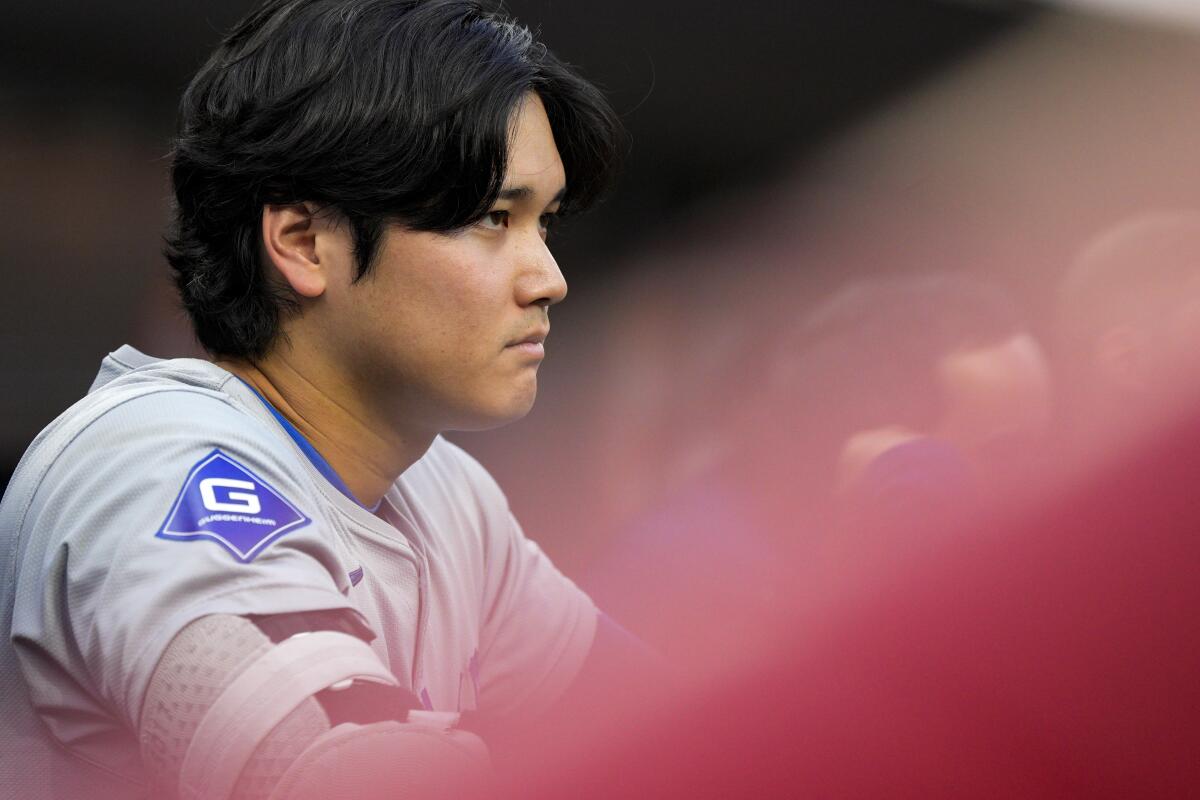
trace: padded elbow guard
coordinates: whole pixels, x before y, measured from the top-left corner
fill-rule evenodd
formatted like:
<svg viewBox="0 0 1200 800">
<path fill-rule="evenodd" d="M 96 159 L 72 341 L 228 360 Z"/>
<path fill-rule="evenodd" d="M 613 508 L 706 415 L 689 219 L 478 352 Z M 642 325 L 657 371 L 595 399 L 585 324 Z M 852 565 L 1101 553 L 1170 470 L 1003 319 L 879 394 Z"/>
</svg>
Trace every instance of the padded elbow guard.
<svg viewBox="0 0 1200 800">
<path fill-rule="evenodd" d="M 344 724 L 336 726 L 317 739 L 296 759 L 270 795 L 271 800 L 385 800 L 416 798 L 459 798 L 475 796 L 485 789 L 489 771 L 488 754 L 482 740 L 468 732 L 421 722 L 402 722 L 391 721 L 366 725 Z"/>
<path fill-rule="evenodd" d="M 481 782 L 487 772 L 487 748 L 473 735 L 442 725 L 408 721 L 407 694 L 364 641 L 342 632 L 326 630 L 297 634 L 275 644 L 248 619 L 216 614 L 191 623 L 169 644 L 149 684 L 140 723 L 143 753 L 159 794 L 191 800 L 284 800 L 462 795 Z M 335 694 L 338 702 L 322 702 Z"/>
</svg>

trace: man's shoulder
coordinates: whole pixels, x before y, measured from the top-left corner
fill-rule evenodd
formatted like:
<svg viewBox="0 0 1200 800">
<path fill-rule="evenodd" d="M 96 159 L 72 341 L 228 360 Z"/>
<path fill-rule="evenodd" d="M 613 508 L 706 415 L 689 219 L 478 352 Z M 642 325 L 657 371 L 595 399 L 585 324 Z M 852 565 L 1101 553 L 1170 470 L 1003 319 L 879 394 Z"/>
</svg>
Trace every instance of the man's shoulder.
<svg viewBox="0 0 1200 800">
<path fill-rule="evenodd" d="M 229 375 L 221 376 L 212 365 L 193 359 L 177 359 L 150 363 L 114 376 L 106 376 L 104 366 L 89 393 L 60 414 L 35 440 L 30 449 L 71 446 L 82 438 L 119 432 L 127 443 L 172 427 L 175 431 L 201 430 L 214 426 L 226 427 L 252 424 L 252 420 L 224 388 Z M 115 426 L 121 430 L 107 431 Z"/>
<path fill-rule="evenodd" d="M 69 544 L 74 563 L 101 573 L 111 569 L 114 558 L 147 563 L 156 558 L 176 569 L 177 542 L 211 538 L 246 564 L 283 535 L 306 528 L 323 513 L 304 459 L 265 411 L 257 409 L 253 393 L 212 365 L 160 362 L 123 373 L 97 387 L 58 418 L 27 450 L 8 486 L 0 510 L 0 546 L 27 549 L 36 563 L 39 554 Z M 211 562 L 211 554 L 202 553 L 197 565 Z"/>
<path fill-rule="evenodd" d="M 140 364 L 113 364 L 120 351 L 107 358 L 90 392 L 63 412 L 38 435 L 26 451 L 10 483 L 6 498 L 24 493 L 31 495 L 63 460 L 101 468 L 108 463 L 114 476 L 127 472 L 131 464 L 159 465 L 168 452 L 217 447 L 224 442 L 236 442 L 259 449 L 272 446 L 274 437 L 225 386 L 230 376 L 209 363 L 193 359 L 147 360 Z"/>
<path fill-rule="evenodd" d="M 209 361 L 190 357 L 170 358 L 159 358 L 147 355 L 127 344 L 108 354 L 102 359 L 100 368 L 89 390 L 90 395 L 108 387 L 147 384 L 168 384 L 218 390 L 231 378 L 231 374 Z"/>
</svg>

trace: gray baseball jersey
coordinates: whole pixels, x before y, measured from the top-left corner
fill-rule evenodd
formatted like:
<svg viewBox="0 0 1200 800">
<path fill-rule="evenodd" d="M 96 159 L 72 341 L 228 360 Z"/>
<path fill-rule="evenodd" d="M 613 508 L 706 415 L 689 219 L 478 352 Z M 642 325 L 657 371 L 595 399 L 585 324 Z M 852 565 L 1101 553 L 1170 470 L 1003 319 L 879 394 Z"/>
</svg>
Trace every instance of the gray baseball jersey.
<svg viewBox="0 0 1200 800">
<path fill-rule="evenodd" d="M 159 657 L 173 636 L 191 621 L 211 613 L 266 614 L 342 608 L 353 609 L 377 636 L 371 646 L 398 679 L 432 709 L 534 714 L 564 690 L 581 667 L 595 632 L 596 608 L 522 533 L 497 485 L 477 462 L 441 437 L 393 486 L 373 513 L 339 491 L 335 478 L 248 385 L 209 362 L 187 359 L 155 361 L 126 346 L 105 359 L 91 392 L 44 430 L 23 457 L 0 506 L 0 552 L 4 559 L 2 620 L 11 634 L 0 646 L 0 785 L 22 797 L 142 797 L 145 786 L 136 732 L 144 691 Z"/>
</svg>

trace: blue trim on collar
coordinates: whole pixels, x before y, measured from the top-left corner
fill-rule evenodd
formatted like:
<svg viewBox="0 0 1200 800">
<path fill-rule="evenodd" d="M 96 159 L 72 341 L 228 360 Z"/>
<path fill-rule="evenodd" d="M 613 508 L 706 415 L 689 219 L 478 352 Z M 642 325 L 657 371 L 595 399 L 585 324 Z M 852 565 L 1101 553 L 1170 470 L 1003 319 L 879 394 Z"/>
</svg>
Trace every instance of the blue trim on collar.
<svg viewBox="0 0 1200 800">
<path fill-rule="evenodd" d="M 252 385 L 235 375 L 236 378 L 249 388 L 270 412 L 302 451 L 312 464 L 332 486 L 356 504 L 373 513 L 377 511 L 382 503 L 382 499 L 373 508 L 365 506 L 353 494 L 340 477 L 326 460 L 292 423 L 285 417 L 259 392 Z"/>
</svg>

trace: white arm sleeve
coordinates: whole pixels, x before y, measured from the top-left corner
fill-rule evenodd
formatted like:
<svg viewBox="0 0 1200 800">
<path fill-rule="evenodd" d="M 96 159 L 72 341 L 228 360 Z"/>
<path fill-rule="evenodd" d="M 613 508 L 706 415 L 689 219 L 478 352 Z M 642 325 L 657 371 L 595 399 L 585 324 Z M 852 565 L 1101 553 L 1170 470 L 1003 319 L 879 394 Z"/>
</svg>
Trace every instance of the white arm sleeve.
<svg viewBox="0 0 1200 800">
<path fill-rule="evenodd" d="M 316 699 L 318 693 L 340 689 L 349 692 L 362 681 L 389 686 L 396 683 L 365 642 L 342 632 L 322 631 L 298 634 L 275 645 L 247 619 L 218 614 L 190 624 L 171 642 L 150 683 L 140 728 L 144 757 L 153 779 L 154 795 L 192 800 L 254 800 L 329 797 L 459 796 L 487 779 L 487 750 L 475 736 L 445 725 L 415 724 L 402 719 L 334 724 Z M 397 705 L 397 716 L 403 717 L 407 710 Z"/>
</svg>

